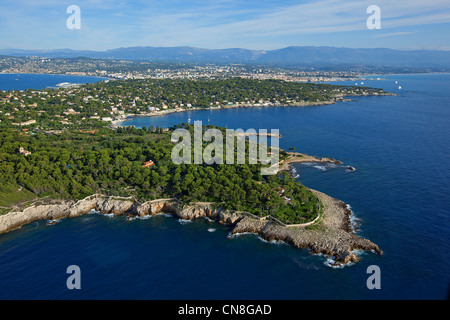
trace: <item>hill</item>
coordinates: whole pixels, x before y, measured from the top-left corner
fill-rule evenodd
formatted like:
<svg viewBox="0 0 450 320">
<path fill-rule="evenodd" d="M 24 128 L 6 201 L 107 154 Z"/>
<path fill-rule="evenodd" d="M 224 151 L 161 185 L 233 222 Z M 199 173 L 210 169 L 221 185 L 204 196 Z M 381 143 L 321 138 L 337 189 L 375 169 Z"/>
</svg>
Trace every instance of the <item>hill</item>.
<svg viewBox="0 0 450 320">
<path fill-rule="evenodd" d="M 129 60 L 175 62 L 192 63 L 228 63 L 251 64 L 282 66 L 355 66 L 359 65 L 385 67 L 428 68 L 435 70 L 450 68 L 450 51 L 424 50 L 398 50 L 383 48 L 346 48 L 328 47 L 294 46 L 273 50 L 251 50 L 238 48 L 222 49 L 207 49 L 184 46 L 180 47 L 136 47 L 120 48 L 103 51 L 74 50 L 70 49 L 38 50 L 1 49 L 0 54 L 12 56 L 36 56 L 53 58 L 58 57 L 65 58 L 84 57 L 104 59 L 122 59 Z"/>
</svg>

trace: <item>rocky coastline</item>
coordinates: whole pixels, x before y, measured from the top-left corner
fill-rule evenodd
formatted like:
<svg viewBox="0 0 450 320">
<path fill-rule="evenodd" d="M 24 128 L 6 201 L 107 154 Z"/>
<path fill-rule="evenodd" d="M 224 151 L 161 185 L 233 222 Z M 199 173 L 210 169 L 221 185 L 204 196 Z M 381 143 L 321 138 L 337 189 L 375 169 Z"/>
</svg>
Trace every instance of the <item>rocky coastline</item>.
<svg viewBox="0 0 450 320">
<path fill-rule="evenodd" d="M 19 212 L 11 212 L 0 216 L 0 234 L 14 230 L 33 221 L 40 220 L 54 220 L 81 216 L 94 210 L 104 214 L 124 215 L 144 217 L 161 213 L 169 213 L 178 218 L 189 220 L 200 218 L 208 218 L 231 227 L 231 235 L 242 233 L 254 233 L 266 240 L 275 240 L 282 241 L 297 248 L 309 248 L 312 253 L 320 253 L 332 258 L 333 262 L 337 265 L 359 261 L 358 256 L 352 251 L 357 250 L 370 251 L 383 254 L 377 245 L 366 239 L 360 238 L 351 231 L 349 217 L 351 213 L 343 202 L 328 196 L 318 191 L 312 190 L 323 203 L 323 212 L 318 222 L 312 226 L 305 224 L 305 226 L 286 227 L 271 219 L 259 218 L 248 213 L 220 209 L 212 203 L 196 203 L 188 205 L 182 204 L 175 199 L 161 199 L 140 203 L 131 198 L 111 197 L 97 194 L 78 201 L 51 201 L 45 204 L 33 205 Z"/>
<path fill-rule="evenodd" d="M 340 164 L 344 164 L 340 161 L 332 158 L 324 157 L 318 157 L 305 154 L 296 152 L 287 152 L 287 157 L 279 162 L 279 170 L 282 171 L 287 171 L 287 172 L 291 171 L 291 164 L 294 163 L 310 163 L 308 162 L 317 163 L 323 163 Z"/>
<path fill-rule="evenodd" d="M 267 221 L 262 221 L 256 222 L 247 217 L 240 220 L 232 230 L 232 234 L 245 233 L 255 233 L 265 240 L 270 241 L 282 241 L 297 248 L 308 248 L 312 254 L 322 254 L 331 258 L 331 264 L 336 266 L 359 261 L 360 259 L 354 251 L 357 250 L 370 251 L 381 255 L 383 253 L 378 246 L 369 240 L 360 237 L 353 232 L 350 226 L 350 219 L 351 213 L 346 204 L 336 199 L 322 193 L 318 191 L 312 190 L 315 195 L 321 200 L 324 205 L 324 209 L 323 216 L 317 224 L 313 227 L 293 227 L 289 228 L 283 227 L 278 224 Z"/>
</svg>

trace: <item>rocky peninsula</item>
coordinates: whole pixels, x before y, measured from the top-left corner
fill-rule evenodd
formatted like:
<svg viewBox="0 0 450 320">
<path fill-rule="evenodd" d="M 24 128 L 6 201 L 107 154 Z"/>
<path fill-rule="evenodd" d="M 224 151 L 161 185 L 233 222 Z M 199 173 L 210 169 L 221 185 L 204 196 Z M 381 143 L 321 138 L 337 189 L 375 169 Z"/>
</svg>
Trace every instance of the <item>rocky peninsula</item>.
<svg viewBox="0 0 450 320">
<path fill-rule="evenodd" d="M 340 161 L 332 158 L 324 157 L 318 157 L 305 154 L 296 152 L 287 152 L 287 154 L 286 158 L 280 161 L 279 164 L 279 170 L 282 171 L 289 171 L 291 168 L 291 164 L 294 163 L 309 163 L 307 162 L 319 163 L 344 164 Z"/>
<path fill-rule="evenodd" d="M 188 205 L 180 203 L 175 199 L 161 199 L 140 203 L 131 198 L 122 198 L 96 194 L 78 201 L 50 201 L 44 204 L 33 205 L 19 212 L 13 212 L 0 216 L 0 234 L 8 232 L 36 220 L 51 220 L 81 216 L 94 210 L 103 214 L 126 215 L 133 217 L 142 217 L 164 213 L 170 213 L 176 217 L 189 220 L 200 218 L 208 218 L 231 227 L 231 234 L 254 233 L 267 240 L 276 240 L 283 241 L 297 248 L 309 248 L 312 253 L 319 253 L 331 257 L 336 265 L 359 261 L 359 259 L 354 250 L 372 251 L 380 254 L 382 253 L 378 246 L 369 240 L 361 238 L 354 234 L 350 227 L 350 218 L 351 212 L 344 203 L 320 192 L 311 190 L 322 201 L 323 209 L 319 218 L 313 225 L 309 224 L 291 226 L 283 224 L 269 217 L 260 218 L 248 213 L 220 209 L 213 203 L 193 203 Z"/>
</svg>

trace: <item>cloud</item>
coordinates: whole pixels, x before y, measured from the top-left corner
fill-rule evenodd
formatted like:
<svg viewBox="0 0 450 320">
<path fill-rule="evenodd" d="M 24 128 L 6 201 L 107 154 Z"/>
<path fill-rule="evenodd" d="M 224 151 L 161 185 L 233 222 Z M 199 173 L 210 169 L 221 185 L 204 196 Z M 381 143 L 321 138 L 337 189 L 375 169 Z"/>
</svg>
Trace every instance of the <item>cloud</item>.
<svg viewBox="0 0 450 320">
<path fill-rule="evenodd" d="M 300 1 L 282 0 L 278 1 L 190 0 L 155 1 L 133 0 L 2 0 L 0 6 L 0 29 L 9 31 L 2 37 L 2 46 L 9 42 L 8 47 L 17 47 L 17 43 L 26 43 L 20 47 L 28 47 L 42 44 L 53 47 L 73 47 L 73 38 L 78 49 L 104 49 L 137 45 L 171 46 L 186 45 L 214 48 L 238 47 L 269 49 L 285 44 L 296 44 L 300 39 L 314 35 L 325 38 L 338 34 L 346 39 L 350 39 L 351 32 L 367 32 L 366 20 L 370 15 L 365 12 L 368 6 L 374 4 L 373 0 L 338 0 Z M 375 4 L 381 8 L 381 25 L 383 33 L 375 36 L 380 39 L 414 33 L 408 28 L 439 23 L 450 23 L 450 0 L 377 0 Z M 83 33 L 69 33 L 64 29 L 67 16 L 65 10 L 69 4 L 76 4 L 81 8 Z M 51 33 L 53 37 L 45 37 Z"/>
<path fill-rule="evenodd" d="M 379 38 L 382 37 L 387 37 L 396 36 L 412 34 L 417 33 L 415 32 L 394 32 L 396 33 L 391 33 L 375 35 L 375 37 Z"/>
<path fill-rule="evenodd" d="M 218 12 L 213 8 L 205 8 L 199 11 L 187 11 L 141 17 L 140 21 L 141 25 L 154 25 L 153 30 L 160 30 L 161 33 L 151 35 L 152 39 L 167 42 L 191 39 L 198 43 L 230 43 L 237 40 L 244 42 L 249 39 L 261 38 L 292 37 L 301 35 L 322 34 L 367 30 L 366 21 L 369 16 L 365 11 L 372 1 L 323 0 L 315 2 L 308 2 L 294 5 L 278 6 L 262 12 L 255 12 L 247 17 L 234 21 L 231 17 L 238 15 L 243 9 L 231 9 Z M 381 9 L 382 29 L 388 30 L 393 28 L 408 27 L 419 25 L 450 22 L 450 1 L 434 0 L 423 1 L 419 0 L 402 1 L 378 0 L 378 5 Z"/>
</svg>

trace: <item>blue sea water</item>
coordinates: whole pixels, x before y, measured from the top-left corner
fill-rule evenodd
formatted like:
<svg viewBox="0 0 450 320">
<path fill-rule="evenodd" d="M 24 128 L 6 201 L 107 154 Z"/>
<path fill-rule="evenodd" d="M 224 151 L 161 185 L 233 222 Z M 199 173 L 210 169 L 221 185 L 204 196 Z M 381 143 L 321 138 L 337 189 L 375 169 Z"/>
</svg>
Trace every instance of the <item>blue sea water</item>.
<svg viewBox="0 0 450 320">
<path fill-rule="evenodd" d="M 19 90 L 32 89 L 39 90 L 47 88 L 54 88 L 58 84 L 66 82 L 76 84 L 94 83 L 107 79 L 105 78 L 86 76 L 59 75 L 39 74 L 0 74 L 0 90 L 8 91 L 9 90 Z"/>
<path fill-rule="evenodd" d="M 310 299 L 445 299 L 449 288 L 450 172 L 450 120 L 450 74 L 422 74 L 418 75 L 380 75 L 381 80 L 365 80 L 364 85 L 383 88 L 400 95 L 380 97 L 358 97 L 353 101 L 324 106 L 305 107 L 249 108 L 186 112 L 151 118 L 134 118 L 122 125 L 166 127 L 192 119 L 232 128 L 279 129 L 283 137 L 280 141 L 281 148 L 295 147 L 297 151 L 318 156 L 332 157 L 343 161 L 344 165 L 333 167 L 298 164 L 295 168 L 302 183 L 339 199 L 350 205 L 359 226 L 358 235 L 368 238 L 379 245 L 384 254 L 360 253 L 361 262 L 341 268 L 330 268 L 325 257 L 311 254 L 305 249 L 295 249 L 287 245 L 263 242 L 252 234 L 228 239 L 229 227 L 201 219 L 188 223 L 162 215 L 143 220 L 128 221 L 125 217 L 111 217 L 95 214 L 64 220 L 50 227 L 43 221 L 30 223 L 18 230 L 0 236 L 0 299 Z M 81 270 L 81 290 L 67 290 L 68 265 L 78 265 Z M 366 285 L 369 265 L 378 265 L 381 271 L 381 289 L 369 290 Z M 347 165 L 355 167 L 356 171 L 346 172 Z"/>
</svg>

